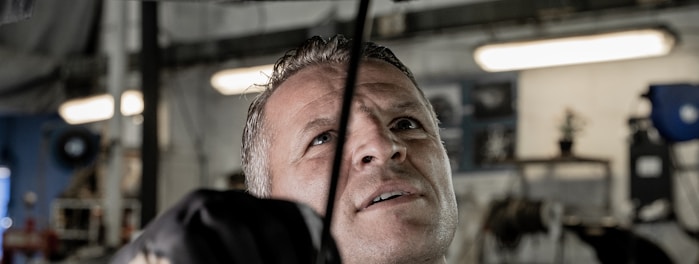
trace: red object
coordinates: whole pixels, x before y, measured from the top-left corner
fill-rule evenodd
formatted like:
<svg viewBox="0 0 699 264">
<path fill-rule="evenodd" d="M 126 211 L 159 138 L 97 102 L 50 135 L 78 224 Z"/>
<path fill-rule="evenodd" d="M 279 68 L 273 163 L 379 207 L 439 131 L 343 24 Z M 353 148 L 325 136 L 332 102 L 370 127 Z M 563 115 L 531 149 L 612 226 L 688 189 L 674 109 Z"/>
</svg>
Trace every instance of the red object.
<svg viewBox="0 0 699 264">
<path fill-rule="evenodd" d="M 25 227 L 22 229 L 7 229 L 3 235 L 3 254 L 1 264 L 9 264 L 13 263 L 13 255 L 18 252 L 30 257 L 39 252 L 43 253 L 43 258 L 48 259 L 58 251 L 58 238 L 55 232 L 51 230 L 46 230 L 39 232 L 35 230 L 35 223 L 33 219 L 29 218 L 25 223 Z"/>
</svg>

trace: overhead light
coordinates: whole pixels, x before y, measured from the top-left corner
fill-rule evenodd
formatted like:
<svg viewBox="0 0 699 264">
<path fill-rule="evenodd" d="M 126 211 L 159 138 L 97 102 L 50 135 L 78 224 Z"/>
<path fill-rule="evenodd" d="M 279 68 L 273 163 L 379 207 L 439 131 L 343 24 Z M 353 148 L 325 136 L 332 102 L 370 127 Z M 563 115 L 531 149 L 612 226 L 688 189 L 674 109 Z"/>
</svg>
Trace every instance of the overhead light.
<svg viewBox="0 0 699 264">
<path fill-rule="evenodd" d="M 493 72 L 578 64 L 652 57 L 665 55 L 671 50 L 676 41 L 674 35 L 663 28 L 648 28 L 591 35 L 577 36 L 505 43 L 488 44 L 476 48 L 474 55 L 476 61 L 484 70 Z"/>
<path fill-rule="evenodd" d="M 106 120 L 112 117 L 114 112 L 114 100 L 112 96 L 108 94 L 104 94 L 86 98 L 70 100 L 62 104 L 59 108 L 59 113 L 64 120 L 70 124 L 79 124 Z M 142 113 L 144 108 L 142 94 L 139 90 L 128 90 L 122 93 L 120 106 L 122 115 L 127 116 L 136 115 Z"/>
<path fill-rule="evenodd" d="M 262 85 L 266 84 L 273 71 L 273 64 L 259 66 L 242 68 L 228 69 L 217 72 L 212 76 L 211 81 L 212 86 L 223 95 L 230 95 L 261 92 L 265 89 Z"/>
<path fill-rule="evenodd" d="M 121 103 L 120 107 L 122 115 L 126 116 L 130 116 L 137 115 L 142 113 L 144 108 L 143 96 L 141 91 L 135 90 L 128 90 L 122 93 Z"/>
</svg>

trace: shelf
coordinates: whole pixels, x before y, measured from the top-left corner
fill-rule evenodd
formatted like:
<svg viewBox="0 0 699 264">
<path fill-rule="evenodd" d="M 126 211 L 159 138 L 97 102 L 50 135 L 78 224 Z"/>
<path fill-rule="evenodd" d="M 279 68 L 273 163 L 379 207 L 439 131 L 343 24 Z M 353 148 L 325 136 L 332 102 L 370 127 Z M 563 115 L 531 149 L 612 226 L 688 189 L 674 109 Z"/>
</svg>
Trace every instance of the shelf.
<svg viewBox="0 0 699 264">
<path fill-rule="evenodd" d="M 601 208 L 601 212 L 594 213 L 595 217 L 601 217 L 610 215 L 611 211 L 611 176 L 612 174 L 611 163 L 608 159 L 596 157 L 576 156 L 557 156 L 548 158 L 544 157 L 521 158 L 509 161 L 509 163 L 515 165 L 517 170 L 517 175 L 521 181 L 520 190 L 523 196 L 527 198 L 531 198 L 531 183 L 527 178 L 525 171 L 526 167 L 535 166 L 544 166 L 548 172 L 546 174 L 546 181 L 574 182 L 570 177 L 566 178 L 563 174 L 554 172 L 558 168 L 568 166 L 582 165 L 589 166 L 598 166 L 602 168 L 600 175 L 602 178 L 602 184 L 605 189 L 602 194 Z M 596 207 L 593 205 L 581 205 L 569 205 L 566 207 L 577 210 L 584 211 Z M 575 195 L 573 194 L 565 193 L 561 195 Z M 561 186 L 559 184 L 553 186 Z"/>
</svg>

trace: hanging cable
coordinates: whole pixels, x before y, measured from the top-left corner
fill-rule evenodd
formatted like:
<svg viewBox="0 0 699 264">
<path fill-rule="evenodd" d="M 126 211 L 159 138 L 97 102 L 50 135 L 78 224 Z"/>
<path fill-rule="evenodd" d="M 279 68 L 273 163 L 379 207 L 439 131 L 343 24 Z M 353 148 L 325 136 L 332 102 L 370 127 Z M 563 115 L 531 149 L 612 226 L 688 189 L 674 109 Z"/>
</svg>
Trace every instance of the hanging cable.
<svg viewBox="0 0 699 264">
<path fill-rule="evenodd" d="M 326 205 L 325 216 L 323 223 L 323 230 L 320 250 L 316 259 L 316 264 L 323 264 L 325 261 L 325 257 L 331 238 L 330 232 L 338 179 L 341 166 L 348 121 L 350 116 L 351 104 L 353 98 L 358 68 L 363 44 L 363 40 L 369 4 L 370 0 L 360 0 L 359 7 L 355 23 L 355 28 L 349 63 L 347 73 L 339 126 L 338 131 L 338 141 L 333 164 Z"/>
</svg>

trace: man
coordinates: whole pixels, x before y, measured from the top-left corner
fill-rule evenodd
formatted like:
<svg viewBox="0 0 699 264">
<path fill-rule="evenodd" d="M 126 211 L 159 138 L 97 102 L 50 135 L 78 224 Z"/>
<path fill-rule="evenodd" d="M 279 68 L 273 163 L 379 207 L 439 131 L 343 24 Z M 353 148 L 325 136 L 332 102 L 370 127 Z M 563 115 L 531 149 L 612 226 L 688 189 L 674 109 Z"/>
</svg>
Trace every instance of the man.
<svg viewBox="0 0 699 264">
<path fill-rule="evenodd" d="M 263 200 L 241 192 L 202 190 L 194 192 L 149 224 L 140 237 L 120 250 L 112 260 L 114 264 L 171 263 L 311 263 L 319 251 L 321 222 L 316 213 L 324 215 L 332 165 L 338 140 L 337 133 L 351 42 L 340 35 L 327 40 L 315 36 L 279 60 L 266 90 L 256 98 L 250 107 L 243 140 L 243 168 L 249 192 Z M 387 48 L 368 43 L 363 46 L 363 58 L 360 64 L 337 191 L 329 250 L 321 256 L 325 263 L 339 263 L 338 253 L 343 263 L 420 263 L 425 264 L 446 263 L 445 253 L 453 237 L 457 222 L 457 211 L 448 158 L 440 139 L 437 118 L 431 106 L 417 86 L 412 74 Z"/>
<path fill-rule="evenodd" d="M 445 253 L 453 237 L 457 222 L 457 212 L 448 157 L 439 135 L 438 120 L 430 104 L 418 87 L 411 72 L 387 48 L 368 43 L 363 46 L 363 51 L 350 118 L 335 202 L 332 232 L 344 263 L 445 263 Z M 285 199 L 306 204 L 324 216 L 324 212 L 336 144 L 341 105 L 349 58 L 351 42 L 342 36 L 336 36 L 326 41 L 319 37 L 311 38 L 299 48 L 289 52 L 278 61 L 266 90 L 256 98 L 250 107 L 243 140 L 243 167 L 249 192 L 261 198 Z"/>
</svg>

